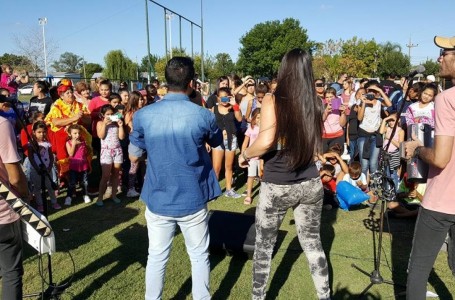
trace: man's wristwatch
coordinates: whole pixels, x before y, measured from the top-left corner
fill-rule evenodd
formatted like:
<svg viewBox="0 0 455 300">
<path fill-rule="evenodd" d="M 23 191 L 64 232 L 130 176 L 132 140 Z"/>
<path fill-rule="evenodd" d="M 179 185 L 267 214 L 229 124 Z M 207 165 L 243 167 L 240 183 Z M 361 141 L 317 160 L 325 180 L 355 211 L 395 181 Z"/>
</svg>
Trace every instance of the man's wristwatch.
<svg viewBox="0 0 455 300">
<path fill-rule="evenodd" d="M 425 147 L 422 146 L 419 146 L 415 148 L 413 155 L 413 157 L 419 157 L 420 155 L 421 149 Z"/>
</svg>

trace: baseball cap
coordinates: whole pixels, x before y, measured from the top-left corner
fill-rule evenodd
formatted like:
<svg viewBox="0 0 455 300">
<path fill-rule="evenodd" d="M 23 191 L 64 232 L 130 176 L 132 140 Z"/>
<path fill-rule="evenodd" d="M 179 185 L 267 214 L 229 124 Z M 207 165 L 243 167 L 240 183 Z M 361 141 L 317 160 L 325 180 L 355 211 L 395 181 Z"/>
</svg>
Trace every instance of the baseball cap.
<svg viewBox="0 0 455 300">
<path fill-rule="evenodd" d="M 437 46 L 444 49 L 455 49 L 455 37 L 445 37 L 435 36 L 434 38 L 434 42 L 436 45 Z"/>
<path fill-rule="evenodd" d="M 333 83 L 329 86 L 335 89 L 336 91 L 336 96 L 340 96 L 341 95 L 343 91 L 341 87 L 338 83 Z"/>
</svg>

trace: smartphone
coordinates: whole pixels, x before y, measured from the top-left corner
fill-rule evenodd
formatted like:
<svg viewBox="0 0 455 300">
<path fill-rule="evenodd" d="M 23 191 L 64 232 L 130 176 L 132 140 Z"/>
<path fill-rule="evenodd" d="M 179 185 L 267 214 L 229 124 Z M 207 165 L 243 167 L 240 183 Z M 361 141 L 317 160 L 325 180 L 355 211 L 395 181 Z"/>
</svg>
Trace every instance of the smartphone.
<svg viewBox="0 0 455 300">
<path fill-rule="evenodd" d="M 339 109 L 341 105 L 341 99 L 339 98 L 334 98 L 333 100 L 332 98 L 331 104 L 332 110 L 339 110 Z"/>
<path fill-rule="evenodd" d="M 228 97 L 221 97 L 220 100 L 221 98 L 221 102 L 226 103 L 230 102 L 230 98 Z"/>
</svg>

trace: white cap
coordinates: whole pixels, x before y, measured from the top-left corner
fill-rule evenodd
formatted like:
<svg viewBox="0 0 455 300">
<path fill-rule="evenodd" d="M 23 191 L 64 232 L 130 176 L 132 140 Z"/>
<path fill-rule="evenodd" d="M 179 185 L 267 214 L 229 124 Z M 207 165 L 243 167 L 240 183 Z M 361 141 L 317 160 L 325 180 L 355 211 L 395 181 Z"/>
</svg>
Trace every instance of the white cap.
<svg viewBox="0 0 455 300">
<path fill-rule="evenodd" d="M 431 82 L 435 82 L 436 80 L 435 76 L 433 75 L 429 75 L 426 77 L 427 81 Z"/>
</svg>

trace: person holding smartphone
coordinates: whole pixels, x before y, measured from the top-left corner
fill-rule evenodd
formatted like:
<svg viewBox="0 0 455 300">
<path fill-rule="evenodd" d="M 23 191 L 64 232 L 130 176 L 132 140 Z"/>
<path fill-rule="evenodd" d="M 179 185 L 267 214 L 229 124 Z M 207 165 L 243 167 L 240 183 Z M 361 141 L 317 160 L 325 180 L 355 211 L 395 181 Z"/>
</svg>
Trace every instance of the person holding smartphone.
<svg viewBox="0 0 455 300">
<path fill-rule="evenodd" d="M 381 116 L 382 106 L 390 107 L 392 105 L 389 98 L 380 87 L 378 81 L 370 81 L 365 85 L 366 93 L 360 97 L 361 103 L 358 113 L 359 126 L 358 135 L 359 136 L 358 141 L 359 156 L 362 167 L 362 173 L 366 174 L 368 179 L 370 174 L 372 174 L 378 170 L 378 159 L 383 140 L 378 131 L 381 125 Z M 379 138 L 380 142 L 377 141 Z"/>
<path fill-rule="evenodd" d="M 336 90 L 330 86 L 326 90 L 324 94 L 324 99 L 325 109 L 323 113 L 324 129 L 322 137 L 323 147 L 323 153 L 327 152 L 328 149 L 336 144 L 344 145 L 345 140 L 345 136 L 343 127 L 345 126 L 347 121 L 346 114 L 346 108 L 343 104 L 341 99 L 336 97 Z"/>
<path fill-rule="evenodd" d="M 214 108 L 215 115 L 217 124 L 223 135 L 223 143 L 217 147 L 212 149 L 212 158 L 213 168 L 218 179 L 223 160 L 225 161 L 225 169 L 226 189 L 225 196 L 233 198 L 240 198 L 242 195 L 237 194 L 232 187 L 233 167 L 236 149 L 238 148 L 238 143 L 236 135 L 237 128 L 236 127 L 235 121 L 240 122 L 242 121 L 242 117 L 239 105 L 235 102 L 235 98 L 231 96 L 231 90 L 227 87 L 223 87 L 218 90 L 218 104 Z"/>
</svg>

